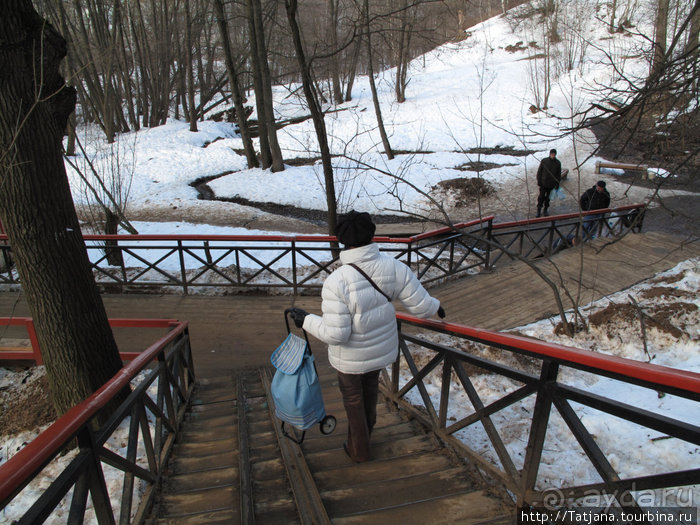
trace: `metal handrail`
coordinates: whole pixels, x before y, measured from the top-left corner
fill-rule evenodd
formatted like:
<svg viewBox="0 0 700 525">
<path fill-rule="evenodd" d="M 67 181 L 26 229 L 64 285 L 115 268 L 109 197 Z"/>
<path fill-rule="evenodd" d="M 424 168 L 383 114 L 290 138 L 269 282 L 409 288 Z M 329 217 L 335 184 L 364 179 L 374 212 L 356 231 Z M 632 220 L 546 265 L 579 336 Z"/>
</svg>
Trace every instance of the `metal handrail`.
<svg viewBox="0 0 700 525">
<path fill-rule="evenodd" d="M 164 320 L 146 320 L 134 323 L 141 326 L 170 328 L 169 332 L 137 356 L 94 394 L 68 411 L 37 437 L 0 467 L 0 508 L 4 508 L 55 458 L 77 438 L 79 453 L 25 513 L 19 523 L 43 522 L 72 488 L 73 492 L 69 521 L 82 522 L 89 493 L 99 522 L 114 523 L 115 519 L 101 466 L 102 461 L 123 472 L 124 486 L 121 497 L 120 523 L 130 523 L 133 505 L 134 477 L 142 479 L 149 485 L 143 497 L 137 498 L 138 506 L 134 514 L 134 522 L 142 522 L 158 486 L 195 384 L 195 380 L 187 322 L 175 322 Z M 118 394 L 128 388 L 132 380 L 152 363 L 156 363 L 120 406 L 99 429 L 95 430 L 95 418 Z M 125 459 L 103 446 L 120 424 L 131 416 L 127 455 Z M 145 449 L 148 465 L 144 467 L 136 463 L 136 451 L 139 445 Z M 155 401 L 150 399 L 147 389 L 158 379 L 158 393 Z M 146 415 L 149 411 L 154 419 L 152 429 Z M 118 321 L 117 325 L 126 326 L 128 321 Z"/>
<path fill-rule="evenodd" d="M 563 368 L 572 368 L 665 394 L 673 395 L 700 403 L 700 374 L 540 341 L 529 338 L 432 320 L 423 320 L 400 312 L 396 317 L 399 326 L 401 358 L 411 373 L 408 382 L 400 385 L 400 359 L 394 364 L 390 374 L 384 374 L 382 389 L 393 402 L 409 411 L 445 441 L 458 449 L 505 486 L 515 497 L 520 505 L 541 505 L 552 501 L 552 495 L 561 506 L 571 500 L 595 494 L 613 496 L 623 506 L 636 506 L 632 492 L 700 484 L 700 468 L 650 474 L 622 479 L 570 403 L 574 402 L 654 430 L 686 442 L 700 445 L 700 426 L 690 413 L 685 419 L 674 419 L 613 399 L 569 385 L 559 372 Z M 553 406 L 560 415 L 602 480 L 598 483 L 560 487 L 548 486 L 536 488 L 544 443 Z M 498 412 L 516 405 L 534 396 L 534 405 L 522 467 L 518 466 L 491 417 Z M 487 403 L 480 398 L 465 364 L 482 372 L 505 376 L 521 386 Z M 456 432 L 476 424 L 482 425 L 499 460 L 487 458 L 455 437 Z M 460 350 L 454 345 L 438 344 L 425 337 L 430 332 L 445 334 L 457 340 L 467 341 L 475 348 L 488 347 L 504 351 L 498 359 L 484 357 L 478 352 Z M 475 411 L 458 421 L 447 421 L 451 398 L 460 386 L 471 402 Z M 423 380 L 434 371 L 441 374 L 442 387 L 438 407 L 434 406 Z M 427 350 L 434 356 L 423 366 L 417 366 L 411 350 L 413 345 Z M 423 405 L 415 406 L 405 398 L 416 387 Z M 514 353 L 528 358 L 508 359 Z M 403 329 L 407 325 L 413 327 L 409 332 Z M 420 335 L 416 335 L 416 328 L 421 329 Z"/>
</svg>

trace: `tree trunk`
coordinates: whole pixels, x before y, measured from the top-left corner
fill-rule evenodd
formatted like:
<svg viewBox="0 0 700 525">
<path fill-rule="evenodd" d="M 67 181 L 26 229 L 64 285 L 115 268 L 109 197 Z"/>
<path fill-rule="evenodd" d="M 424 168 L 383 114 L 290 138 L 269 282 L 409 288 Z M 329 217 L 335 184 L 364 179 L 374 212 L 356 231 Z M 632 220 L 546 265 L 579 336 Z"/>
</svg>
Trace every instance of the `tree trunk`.
<svg viewBox="0 0 700 525">
<path fill-rule="evenodd" d="M 187 83 L 188 117 L 191 132 L 197 132 L 197 114 L 195 102 L 195 93 L 194 76 L 192 56 L 193 51 L 192 32 L 192 19 L 190 9 L 190 4 L 189 0 L 185 0 L 184 6 L 185 10 L 185 48 L 184 52 L 185 56 L 185 64 Z"/>
<path fill-rule="evenodd" d="M 657 12 L 655 22 L 654 51 L 651 68 L 651 75 L 659 75 L 663 69 L 665 60 L 667 32 L 669 8 L 669 0 L 658 0 L 657 7 Z"/>
<path fill-rule="evenodd" d="M 700 40 L 700 0 L 696 0 L 693 8 L 694 12 L 691 16 L 687 42 L 684 49 L 685 53 L 688 57 L 689 62 L 692 66 L 692 72 L 697 73 L 698 67 L 698 59 L 700 56 Z M 697 80 L 697 74 L 695 76 Z"/>
<path fill-rule="evenodd" d="M 260 54 L 258 47 L 257 29 L 255 21 L 255 0 L 246 0 L 247 15 L 249 30 L 250 58 L 252 67 L 253 81 L 253 86 L 255 94 L 258 123 L 258 133 L 262 166 L 263 170 L 269 168 L 272 164 L 272 156 L 269 143 L 269 136 L 267 128 L 268 119 L 265 114 L 266 110 L 264 99 L 261 61 Z"/>
<path fill-rule="evenodd" d="M 396 99 L 398 103 L 402 103 L 406 101 L 407 74 L 410 61 L 410 54 L 411 36 L 415 19 L 415 13 L 408 12 L 411 8 L 406 0 L 404 0 L 399 17 L 399 22 L 400 26 L 397 32 L 398 44 L 396 54 L 396 64 L 395 89 Z"/>
<path fill-rule="evenodd" d="M 345 101 L 352 101 L 352 90 L 353 86 L 362 45 L 362 33 L 360 30 L 355 37 L 357 39 L 350 62 L 348 74 L 348 79 L 345 96 Z"/>
<path fill-rule="evenodd" d="M 306 60 L 298 24 L 296 20 L 297 0 L 285 0 L 286 9 L 297 58 L 301 73 L 303 89 L 312 117 L 321 153 L 327 201 L 328 215 L 328 229 L 329 235 L 335 235 L 335 230 L 337 219 L 337 207 L 334 184 L 334 178 L 329 147 L 327 139 L 324 117 L 313 90 L 313 85 L 310 70 L 310 66 Z"/>
<path fill-rule="evenodd" d="M 390 145 L 384 126 L 383 119 L 381 112 L 376 85 L 374 78 L 373 65 L 373 59 L 371 39 L 370 19 L 369 10 L 369 4 L 368 0 L 364 0 L 364 13 L 367 49 L 368 71 L 368 75 L 372 96 L 378 127 L 387 158 L 390 160 L 394 158 L 393 152 Z"/>
<path fill-rule="evenodd" d="M 613 0 L 611 4 L 610 11 L 610 19 L 608 32 L 613 33 L 616 31 L 615 21 L 617 5 L 617 0 Z"/>
<path fill-rule="evenodd" d="M 329 10 L 329 33 L 333 54 L 330 59 L 330 69 L 332 84 L 333 97 L 336 104 L 342 104 L 344 100 L 341 86 L 340 75 L 339 57 L 337 52 L 338 48 L 338 0 L 328 0 Z"/>
<path fill-rule="evenodd" d="M 271 157 L 271 171 L 276 172 L 284 170 L 283 158 L 277 137 L 272 97 L 271 82 L 265 38 L 262 13 L 262 7 L 259 0 L 251 0 L 253 7 L 253 16 L 255 27 L 255 35 L 257 42 L 258 62 L 260 70 L 261 82 L 261 89 L 263 97 L 263 104 L 265 108 L 264 115 Z"/>
<path fill-rule="evenodd" d="M 108 264 L 112 266 L 123 267 L 123 259 L 121 250 L 118 247 L 118 241 L 114 240 L 107 240 L 105 243 L 105 252 Z M 108 208 L 104 208 L 105 222 L 104 233 L 108 235 L 114 235 L 118 233 L 119 215 L 118 215 Z"/>
<path fill-rule="evenodd" d="M 214 7 L 221 37 L 229 80 L 240 133 L 246 156 L 248 168 L 258 167 L 258 162 L 250 134 L 244 106 L 243 97 L 235 68 L 223 3 L 222 0 L 214 0 Z"/>
<path fill-rule="evenodd" d="M 61 142 L 68 118 L 75 106 L 75 91 L 65 85 L 58 66 L 66 53 L 66 41 L 37 15 L 29 0 L 4 0 L 0 5 L 0 41 L 4 42 L 0 56 L 0 70 L 5 77 L 0 85 L 0 186 L 0 217 L 11 243 L 27 302 L 33 317 L 47 372 L 54 405 L 59 413 L 63 413 L 98 389 L 121 368 L 121 362 L 102 301 L 93 277 L 72 199 L 61 152 Z"/>
</svg>

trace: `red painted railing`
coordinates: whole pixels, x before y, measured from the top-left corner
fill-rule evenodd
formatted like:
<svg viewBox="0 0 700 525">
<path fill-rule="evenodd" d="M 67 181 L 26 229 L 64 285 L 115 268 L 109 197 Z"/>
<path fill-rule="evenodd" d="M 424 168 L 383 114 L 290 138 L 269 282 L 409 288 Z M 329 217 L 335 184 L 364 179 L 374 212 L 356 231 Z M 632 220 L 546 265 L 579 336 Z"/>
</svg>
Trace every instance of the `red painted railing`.
<svg viewBox="0 0 700 525">
<path fill-rule="evenodd" d="M 587 498 L 587 505 L 607 505 L 608 498 L 615 498 L 621 506 L 637 506 L 637 497 L 648 497 L 650 492 L 667 490 L 674 494 L 684 486 L 689 492 L 700 484 L 700 469 L 695 461 L 663 468 L 659 465 L 640 466 L 636 458 L 623 465 L 624 450 L 615 449 L 621 429 L 615 422 L 628 421 L 691 448 L 700 445 L 700 426 L 696 416 L 700 407 L 700 374 L 541 341 L 535 339 L 432 320 L 423 320 L 400 312 L 397 316 L 400 335 L 400 357 L 383 379 L 383 390 L 394 402 L 407 410 L 444 440 L 460 450 L 484 471 L 502 483 L 514 495 L 519 505 L 548 505 L 553 502 L 560 507 L 575 505 L 577 499 Z M 603 481 L 584 484 L 577 478 L 561 486 L 538 476 L 543 460 L 544 443 L 551 428 L 550 417 L 555 411 L 564 423 L 583 453 L 580 461 L 588 461 L 593 473 L 592 478 Z M 581 387 L 575 380 L 582 373 L 606 378 L 615 382 L 631 395 L 635 390 L 652 400 L 648 406 L 636 406 L 626 399 L 611 398 L 595 388 Z M 591 431 L 578 409 L 587 408 L 610 416 L 611 425 L 595 425 Z M 666 403 L 696 403 L 672 417 L 655 411 L 657 399 L 663 396 Z M 482 379 L 490 375 L 509 379 L 483 397 L 476 385 L 493 384 L 497 379 Z M 441 384 L 437 407 L 424 382 L 438 376 Z M 550 455 L 547 460 L 550 469 L 571 470 L 567 455 L 563 459 Z M 474 443 L 456 438 L 459 431 L 469 432 L 469 436 L 484 436 L 484 443 Z M 471 403 L 464 417 L 448 417 L 448 414 L 463 413 L 454 404 L 464 407 L 465 397 Z M 518 420 L 518 424 L 502 433 L 501 425 Z M 420 400 L 406 398 L 409 392 L 418 392 Z M 621 446 L 632 447 L 632 439 L 627 437 Z M 636 473 L 630 476 L 621 475 L 623 469 Z M 414 358 L 416 352 L 422 352 L 420 361 Z M 519 433 L 513 443 L 513 432 Z M 492 455 L 482 453 L 488 449 Z M 677 499 L 688 501 L 686 496 Z"/>
<path fill-rule="evenodd" d="M 83 523 L 87 498 L 89 493 L 99 523 L 115 523 L 114 513 L 106 487 L 101 463 L 104 462 L 121 471 L 124 477 L 121 499 L 121 522 L 129 524 L 131 515 L 135 512 L 134 521 L 142 521 L 158 486 L 195 384 L 187 322 L 168 320 L 123 320 L 114 320 L 114 326 L 128 327 L 167 328 L 169 332 L 138 355 L 95 393 L 71 409 L 0 467 L 0 509 L 4 508 L 55 458 L 76 439 L 79 447 L 78 454 L 29 509 L 23 509 L 22 523 L 42 523 L 72 488 L 73 493 L 67 522 Z M 123 420 L 131 416 L 126 458 L 110 450 L 103 445 Z M 124 389 L 132 390 L 127 399 L 102 427 L 96 430 L 95 417 Z M 149 487 L 143 496 L 134 493 L 136 479 L 142 479 Z M 158 388 L 157 400 L 150 400 L 147 389 L 157 381 Z M 144 450 L 148 465 L 138 466 L 136 450 Z M 141 371 L 147 376 L 131 389 L 130 384 Z M 147 412 L 154 422 L 148 423 Z"/>
<path fill-rule="evenodd" d="M 0 340 L 0 361 L 5 360 L 32 360 L 39 365 L 43 364 L 40 347 L 32 318 L 24 317 L 0 317 L 0 326 L 24 326 L 30 343 L 30 347 L 18 346 L 1 346 Z M 112 328 L 163 328 L 168 329 L 172 327 L 177 321 L 170 319 L 110 319 L 109 323 Z M 123 361 L 129 361 L 140 355 L 140 352 L 120 352 L 120 356 Z"/>
<path fill-rule="evenodd" d="M 688 393 L 700 394 L 700 374 L 696 373 L 599 353 L 516 335 L 482 329 L 441 321 L 419 319 L 413 316 L 399 312 L 396 317 L 400 321 L 406 321 L 433 330 L 458 335 L 473 341 L 500 348 L 510 348 L 543 358 L 551 358 L 561 363 L 595 370 L 602 375 L 620 376 L 673 389 L 677 388 Z"/>
<path fill-rule="evenodd" d="M 185 295 L 198 288 L 213 287 L 260 291 L 282 288 L 291 290 L 293 294 L 321 288 L 323 280 L 334 268 L 338 260 L 338 251 L 330 247 L 337 238 L 324 235 L 84 235 L 96 281 L 104 292 L 182 291 Z M 495 224 L 492 216 L 440 228 L 424 233 L 399 237 L 380 236 L 374 239 L 382 251 L 408 264 L 426 285 L 474 271 L 489 270 L 503 256 L 528 259 L 547 256 L 580 238 L 584 241 L 597 235 L 617 237 L 629 230 L 640 231 L 643 217 L 643 204 L 604 210 L 568 214 Z M 1 243 L 8 237 L 0 235 L 0 260 L 6 261 L 0 273 L 0 283 L 14 284 L 19 282 L 17 274 L 12 269 L 10 247 Z"/>
<path fill-rule="evenodd" d="M 262 290 L 287 287 L 295 294 L 303 290 L 320 289 L 324 277 L 330 274 L 338 259 L 338 251 L 331 247 L 335 237 L 322 235 L 150 235 L 85 235 L 86 247 L 91 257 L 91 266 L 98 284 L 106 292 L 182 290 L 186 294 L 197 287 L 221 287 Z M 488 250 L 482 246 L 489 233 L 493 216 L 402 238 L 382 236 L 374 238 L 381 250 L 409 264 L 425 283 L 468 272 L 473 268 L 488 268 Z M 18 282 L 17 274 L 8 269 L 0 272 L 0 283 L 14 284 Z M 11 247 L 0 246 L 4 256 L 9 256 Z M 470 237 L 462 236 L 468 230 Z"/>
<path fill-rule="evenodd" d="M 559 214 L 551 216 L 535 218 L 531 218 L 520 220 L 493 224 L 493 229 L 498 230 L 512 228 L 518 228 L 524 226 L 536 224 L 545 224 L 554 221 L 563 221 L 602 214 L 606 215 L 610 218 L 609 214 L 616 213 L 620 214 L 635 210 L 642 210 L 646 206 L 643 204 L 633 204 L 617 207 L 583 212 L 579 212 L 564 214 Z"/>
</svg>

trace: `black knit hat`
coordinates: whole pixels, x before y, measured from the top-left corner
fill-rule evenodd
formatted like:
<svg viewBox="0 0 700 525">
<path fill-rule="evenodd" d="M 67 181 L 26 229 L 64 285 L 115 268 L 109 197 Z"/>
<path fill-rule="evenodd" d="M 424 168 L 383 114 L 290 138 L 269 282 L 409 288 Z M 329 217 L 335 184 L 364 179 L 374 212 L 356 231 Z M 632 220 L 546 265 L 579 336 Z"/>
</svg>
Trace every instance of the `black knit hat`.
<svg viewBox="0 0 700 525">
<path fill-rule="evenodd" d="M 598 186 L 604 189 L 606 188 L 606 182 L 601 180 L 596 183 L 596 186 Z"/>
<path fill-rule="evenodd" d="M 557 154 L 557 150 L 555 149 L 551 149 L 549 153 L 551 154 L 555 154 L 555 155 Z"/>
<path fill-rule="evenodd" d="M 347 247 L 357 247 L 366 245 L 372 242 L 376 228 L 369 213 L 363 212 L 357 212 L 353 210 L 338 219 L 336 230 L 336 235 L 339 241 Z"/>
</svg>

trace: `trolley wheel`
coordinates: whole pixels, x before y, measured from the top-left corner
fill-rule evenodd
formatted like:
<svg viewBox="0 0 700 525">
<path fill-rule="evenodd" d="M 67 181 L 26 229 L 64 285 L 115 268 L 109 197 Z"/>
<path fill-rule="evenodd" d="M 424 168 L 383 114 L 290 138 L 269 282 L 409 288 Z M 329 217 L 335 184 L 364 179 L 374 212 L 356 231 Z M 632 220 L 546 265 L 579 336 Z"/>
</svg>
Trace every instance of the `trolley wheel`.
<svg viewBox="0 0 700 525">
<path fill-rule="evenodd" d="M 320 423 L 320 430 L 323 435 L 327 435 L 332 433 L 335 430 L 337 422 L 335 417 L 331 415 L 327 415 Z"/>
</svg>

